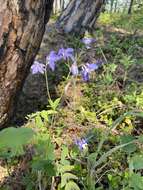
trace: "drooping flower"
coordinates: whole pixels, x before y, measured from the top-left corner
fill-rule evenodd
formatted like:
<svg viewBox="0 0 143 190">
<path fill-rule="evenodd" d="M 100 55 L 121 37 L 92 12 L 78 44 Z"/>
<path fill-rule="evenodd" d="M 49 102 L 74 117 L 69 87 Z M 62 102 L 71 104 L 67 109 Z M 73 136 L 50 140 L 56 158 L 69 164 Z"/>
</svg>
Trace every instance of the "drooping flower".
<svg viewBox="0 0 143 190">
<path fill-rule="evenodd" d="M 90 45 L 96 41 L 94 38 L 88 38 L 86 37 L 81 40 L 85 45 L 87 49 L 90 49 Z"/>
<path fill-rule="evenodd" d="M 31 70 L 32 74 L 36 74 L 39 73 L 44 74 L 45 70 L 45 65 L 44 64 L 37 61 L 34 61 L 34 63 L 31 67 Z"/>
<path fill-rule="evenodd" d="M 56 66 L 56 62 L 60 60 L 61 59 L 60 56 L 57 55 L 55 51 L 51 51 L 50 53 L 46 58 L 46 64 L 49 65 L 50 69 L 53 71 L 54 71 Z"/>
<path fill-rule="evenodd" d="M 89 81 L 89 73 L 86 67 L 82 67 L 82 69 L 81 73 L 82 77 L 85 82 Z"/>
<path fill-rule="evenodd" d="M 82 42 L 87 45 L 91 44 L 91 43 L 95 42 L 95 39 L 93 38 L 88 38 L 86 37 L 82 39 Z"/>
<path fill-rule="evenodd" d="M 71 68 L 70 69 L 73 76 L 77 76 L 79 73 L 78 67 L 75 61 L 71 66 Z"/>
<path fill-rule="evenodd" d="M 72 48 L 68 48 L 64 49 L 66 48 L 61 48 L 60 50 L 59 48 L 58 55 L 59 56 L 65 60 L 69 59 L 69 58 L 73 61 L 75 61 L 74 56 L 74 49 Z"/>
<path fill-rule="evenodd" d="M 95 63 L 86 63 L 82 68 L 81 74 L 84 81 L 87 81 L 85 82 L 89 81 L 90 77 L 90 73 L 98 69 L 100 67 Z"/>
<path fill-rule="evenodd" d="M 75 143 L 78 147 L 80 150 L 81 151 L 83 150 L 87 147 L 88 143 L 87 145 L 87 140 L 85 139 L 77 139 L 76 138 Z"/>
<path fill-rule="evenodd" d="M 95 63 L 88 63 L 87 62 L 86 67 L 89 73 L 98 69 L 100 67 Z"/>
</svg>

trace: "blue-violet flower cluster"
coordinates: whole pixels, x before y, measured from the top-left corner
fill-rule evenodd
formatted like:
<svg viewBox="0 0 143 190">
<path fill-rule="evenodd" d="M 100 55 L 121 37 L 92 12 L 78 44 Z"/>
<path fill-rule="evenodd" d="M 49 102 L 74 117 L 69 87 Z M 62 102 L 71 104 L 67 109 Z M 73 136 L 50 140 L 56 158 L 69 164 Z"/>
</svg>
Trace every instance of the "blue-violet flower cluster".
<svg viewBox="0 0 143 190">
<path fill-rule="evenodd" d="M 34 63 L 31 67 L 31 70 L 32 74 L 36 74 L 39 73 L 44 74 L 47 68 L 47 66 L 52 70 L 50 71 L 55 71 L 56 67 L 56 63 L 61 60 L 67 61 L 68 60 L 72 63 L 70 67 L 70 71 L 73 76 L 75 77 L 81 74 L 82 77 L 84 81 L 89 81 L 90 77 L 90 73 L 97 70 L 100 66 L 101 64 L 102 66 L 102 62 L 101 60 L 97 60 L 96 63 L 87 63 L 78 67 L 76 60 L 74 56 L 74 49 L 72 48 L 60 48 L 58 52 L 52 51 L 46 57 L 46 65 L 37 61 L 34 61 Z M 84 43 L 89 45 L 94 39 L 90 38 L 84 38 L 83 41 Z"/>
</svg>

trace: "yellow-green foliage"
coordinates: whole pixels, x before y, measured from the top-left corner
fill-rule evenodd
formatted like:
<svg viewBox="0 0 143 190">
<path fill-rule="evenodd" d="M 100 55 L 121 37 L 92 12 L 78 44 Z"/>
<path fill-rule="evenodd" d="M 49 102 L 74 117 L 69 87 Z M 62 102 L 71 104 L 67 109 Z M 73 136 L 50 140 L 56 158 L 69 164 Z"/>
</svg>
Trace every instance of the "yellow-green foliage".
<svg viewBox="0 0 143 190">
<path fill-rule="evenodd" d="M 117 19 L 118 21 L 121 15 L 118 13 L 101 13 L 98 21 L 99 23 L 107 26 L 108 25 L 113 25 L 113 23 L 117 21 Z"/>
<path fill-rule="evenodd" d="M 106 25 L 106 26 L 108 25 L 117 27 L 125 29 L 129 31 L 140 30 L 142 30 L 143 28 L 143 13 L 142 15 L 143 9 L 142 9 L 139 11 L 134 12 L 130 15 L 122 13 L 102 13 L 99 18 L 99 21 L 98 22 L 102 25 Z"/>
</svg>

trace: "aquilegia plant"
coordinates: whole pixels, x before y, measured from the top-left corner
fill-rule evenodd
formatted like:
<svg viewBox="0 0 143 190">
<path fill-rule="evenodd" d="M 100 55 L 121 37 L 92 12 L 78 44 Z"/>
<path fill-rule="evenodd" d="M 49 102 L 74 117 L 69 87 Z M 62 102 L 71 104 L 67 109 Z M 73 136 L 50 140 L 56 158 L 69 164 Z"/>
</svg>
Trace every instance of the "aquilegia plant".
<svg viewBox="0 0 143 190">
<path fill-rule="evenodd" d="M 67 66 L 68 64 L 69 70 L 69 74 L 71 74 L 75 79 L 75 81 L 77 76 L 81 76 L 83 80 L 84 81 L 86 82 L 90 80 L 90 74 L 95 71 L 99 69 L 99 68 L 103 63 L 103 61 L 102 60 L 98 60 L 94 63 L 87 63 L 79 65 L 78 64 L 76 59 L 74 55 L 74 49 L 69 47 L 70 48 L 60 48 L 58 51 L 58 52 L 52 50 L 46 57 L 46 59 L 45 64 L 38 61 L 34 61 L 33 65 L 31 66 L 31 70 L 32 74 L 36 74 L 40 73 L 41 74 L 45 74 L 47 91 L 48 95 L 48 98 L 50 98 L 50 95 L 48 85 L 48 80 L 47 71 L 48 67 L 52 72 L 54 72 L 56 68 L 56 64 L 62 60 L 63 62 L 64 60 Z M 89 48 L 92 43 L 96 41 L 94 38 L 83 38 L 82 41 L 85 45 L 86 48 Z"/>
</svg>

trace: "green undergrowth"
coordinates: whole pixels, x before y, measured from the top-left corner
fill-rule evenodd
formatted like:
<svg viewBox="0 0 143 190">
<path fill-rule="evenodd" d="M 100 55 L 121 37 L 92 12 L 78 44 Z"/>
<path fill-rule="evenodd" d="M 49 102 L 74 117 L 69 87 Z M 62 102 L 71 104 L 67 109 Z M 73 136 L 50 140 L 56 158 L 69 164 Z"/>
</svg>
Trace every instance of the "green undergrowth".
<svg viewBox="0 0 143 190">
<path fill-rule="evenodd" d="M 142 190 L 143 184 L 143 179 L 142 175 L 143 167 L 143 155 L 142 151 L 143 141 L 142 131 L 143 113 L 143 59 L 141 49 L 143 42 L 140 38 L 136 39 L 131 36 L 122 39 L 116 34 L 109 35 L 107 40 L 102 32 L 94 34 L 97 41 L 91 49 L 85 50 L 79 39 L 69 37 L 68 42 L 73 48 L 82 49 L 82 54 L 79 59 L 80 65 L 85 57 L 90 55 L 92 51 L 97 58 L 103 59 L 104 65 L 91 75 L 90 81 L 84 83 L 81 79 L 77 77 L 75 87 L 72 82 L 73 78 L 64 76 L 62 82 L 56 87 L 59 94 L 59 98 L 49 101 L 46 109 L 27 116 L 28 122 L 24 127 L 15 129 L 15 128 L 6 129 L 0 132 L 0 157 L 3 162 L 3 167 L 7 168 L 9 176 L 7 176 L 8 183 L 2 183 L 2 189 L 13 189 L 17 185 L 27 190 L 43 190 L 47 189 L 68 190 Z M 25 163 L 25 169 L 20 174 L 13 177 L 14 173 L 18 173 L 23 162 Z M 66 86 L 66 93 L 61 95 Z M 20 184 L 17 184 L 17 180 L 20 180 Z M 102 14 L 101 19 L 104 19 Z"/>
<path fill-rule="evenodd" d="M 143 9 L 135 11 L 133 13 L 128 15 L 129 14 L 117 13 L 108 13 L 106 12 L 101 14 L 99 18 L 99 24 L 106 26 L 113 26 L 115 27 L 124 29 L 130 32 L 141 31 L 143 30 L 143 26 L 142 15 Z"/>
</svg>

